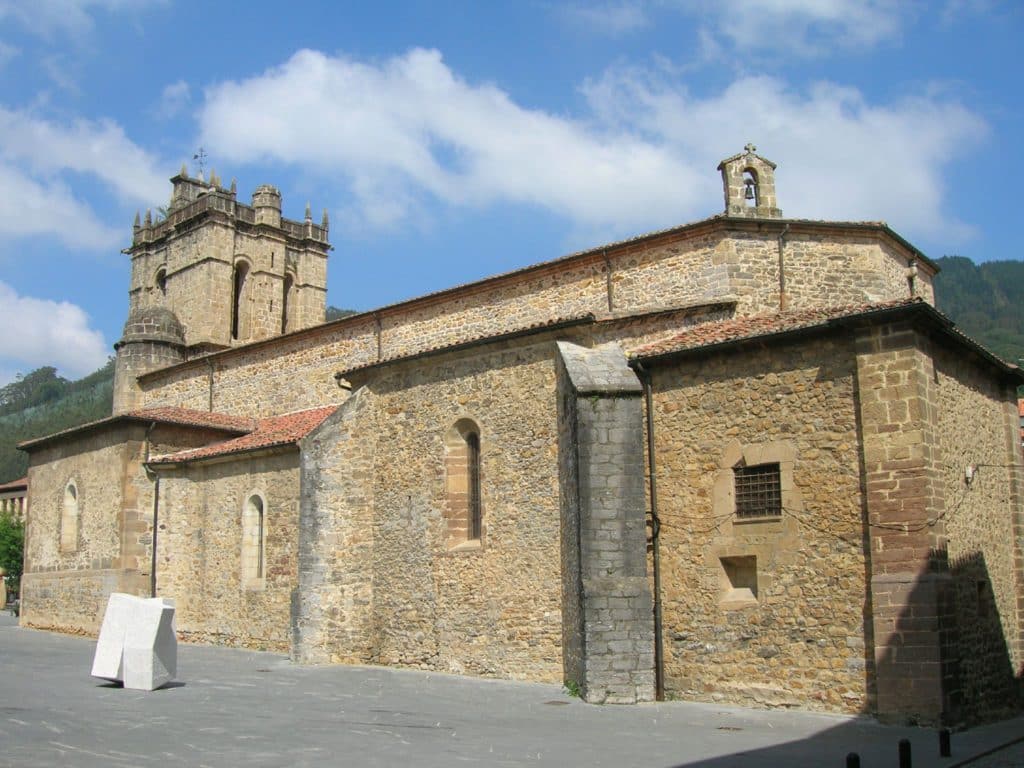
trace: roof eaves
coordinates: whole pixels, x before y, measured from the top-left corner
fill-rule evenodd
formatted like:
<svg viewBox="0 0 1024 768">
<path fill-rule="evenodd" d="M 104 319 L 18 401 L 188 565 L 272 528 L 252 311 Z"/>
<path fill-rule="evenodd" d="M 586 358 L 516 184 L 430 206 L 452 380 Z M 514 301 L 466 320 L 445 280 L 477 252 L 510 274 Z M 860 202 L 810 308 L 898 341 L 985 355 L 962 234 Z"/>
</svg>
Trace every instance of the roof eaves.
<svg viewBox="0 0 1024 768">
<path fill-rule="evenodd" d="M 959 331 L 951 320 L 929 303 L 919 299 L 898 304 L 865 309 L 857 312 L 835 316 L 795 327 L 744 336 L 645 355 L 635 354 L 629 356 L 629 364 L 635 368 L 658 364 L 667 360 L 693 356 L 702 356 L 729 347 L 740 347 L 781 341 L 819 334 L 830 329 L 862 324 L 866 321 L 874 321 L 903 316 L 910 317 L 919 316 L 956 343 L 966 347 L 1005 374 L 1024 384 L 1024 371 L 1019 367 L 1003 360 L 969 337 Z"/>
<path fill-rule="evenodd" d="M 155 414 L 147 414 L 144 410 L 122 413 L 72 427 L 50 434 L 18 443 L 16 447 L 20 450 L 33 450 L 60 439 L 74 435 L 87 433 L 120 423 L 152 424 L 156 423 L 219 431 L 241 435 L 251 432 L 251 428 L 226 424 L 203 423 L 197 420 L 176 419 L 165 416 L 161 417 Z"/>
<path fill-rule="evenodd" d="M 268 454 L 279 452 L 283 448 L 298 448 L 298 439 L 283 439 L 274 442 L 208 453 L 202 453 L 203 449 L 195 449 L 151 458 L 145 465 L 151 468 L 156 469 L 167 467 L 222 462 L 263 453 Z"/>
</svg>

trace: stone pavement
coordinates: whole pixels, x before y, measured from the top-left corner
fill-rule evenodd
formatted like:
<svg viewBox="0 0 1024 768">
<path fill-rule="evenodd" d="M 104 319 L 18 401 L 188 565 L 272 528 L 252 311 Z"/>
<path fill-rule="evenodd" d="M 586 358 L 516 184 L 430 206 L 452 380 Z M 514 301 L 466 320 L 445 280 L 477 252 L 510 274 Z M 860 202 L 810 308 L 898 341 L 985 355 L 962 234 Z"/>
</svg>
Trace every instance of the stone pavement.
<svg viewBox="0 0 1024 768">
<path fill-rule="evenodd" d="M 1024 735 L 1024 718 L 953 734 L 953 757 L 940 760 L 935 731 L 885 727 L 868 719 L 675 702 L 629 706 L 593 706 L 567 696 L 558 686 L 477 679 L 373 667 L 303 667 L 279 655 L 203 646 L 179 645 L 179 682 L 155 692 L 126 690 L 89 677 L 94 641 L 18 628 L 12 616 L 0 614 L 0 766 L 209 766 L 217 768 L 279 766 L 362 765 L 631 766 L 719 768 L 765 766 L 844 768 L 846 753 L 858 751 L 863 768 L 897 765 L 898 740 L 911 738 L 914 768 L 964 765 L 965 759 Z M 1007 750 L 971 764 L 973 768 L 1004 768 L 1023 764 L 1021 751 Z"/>
</svg>

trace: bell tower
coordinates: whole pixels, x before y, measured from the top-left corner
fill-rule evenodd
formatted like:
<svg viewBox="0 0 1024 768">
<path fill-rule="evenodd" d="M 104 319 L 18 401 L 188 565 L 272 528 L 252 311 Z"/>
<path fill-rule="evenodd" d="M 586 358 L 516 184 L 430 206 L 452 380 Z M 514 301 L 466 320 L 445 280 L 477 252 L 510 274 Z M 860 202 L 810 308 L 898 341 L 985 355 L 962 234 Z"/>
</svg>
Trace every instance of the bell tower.
<svg viewBox="0 0 1024 768">
<path fill-rule="evenodd" d="M 744 152 L 725 159 L 719 164 L 718 169 L 722 173 L 725 201 L 725 212 L 727 216 L 755 218 L 782 218 L 782 212 L 777 206 L 774 175 L 776 164 L 756 154 L 756 147 L 751 143 L 747 143 Z"/>
<path fill-rule="evenodd" d="M 237 201 L 236 182 L 225 188 L 212 170 L 208 179 L 190 177 L 185 167 L 171 179 L 172 193 L 165 217 L 155 219 L 149 210 L 143 219 L 136 215 L 131 246 L 123 251 L 131 257 L 131 283 L 129 291 L 129 317 L 124 336 L 116 345 L 114 414 L 138 406 L 137 376 L 176 362 L 323 323 L 325 318 L 327 257 L 330 249 L 326 209 L 319 225 L 313 222 L 308 203 L 302 222 L 281 216 L 281 194 L 274 186 L 260 185 L 254 192 L 251 206 Z"/>
</svg>

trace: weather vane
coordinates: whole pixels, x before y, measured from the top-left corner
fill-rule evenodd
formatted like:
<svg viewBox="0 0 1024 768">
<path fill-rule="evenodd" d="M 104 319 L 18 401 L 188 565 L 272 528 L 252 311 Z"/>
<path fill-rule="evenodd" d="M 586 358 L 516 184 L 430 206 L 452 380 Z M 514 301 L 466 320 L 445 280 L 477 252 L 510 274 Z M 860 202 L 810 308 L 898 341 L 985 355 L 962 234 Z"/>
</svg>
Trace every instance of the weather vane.
<svg viewBox="0 0 1024 768">
<path fill-rule="evenodd" d="M 207 153 L 205 151 L 201 146 L 193 156 L 193 160 L 198 161 L 199 175 L 201 179 L 204 175 L 205 161 L 207 157 Z"/>
</svg>

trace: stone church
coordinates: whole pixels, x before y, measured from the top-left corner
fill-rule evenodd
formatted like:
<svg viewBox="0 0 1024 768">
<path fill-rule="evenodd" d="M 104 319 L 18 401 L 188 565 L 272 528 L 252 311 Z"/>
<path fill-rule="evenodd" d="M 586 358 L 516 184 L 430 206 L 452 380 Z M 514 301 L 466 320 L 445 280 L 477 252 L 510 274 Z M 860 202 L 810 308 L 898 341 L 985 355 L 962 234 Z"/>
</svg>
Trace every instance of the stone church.
<svg viewBox="0 0 1024 768">
<path fill-rule="evenodd" d="M 935 264 L 884 223 L 784 219 L 775 196 L 775 165 L 749 147 L 720 163 L 726 210 L 704 220 L 640 236 L 324 323 L 329 221 L 283 219 L 279 191 L 261 185 L 246 205 L 218 180 L 176 175 L 167 218 L 135 220 L 130 248 L 129 314 L 117 351 L 114 410 L 106 419 L 27 442 L 30 496 L 21 623 L 92 636 L 112 590 L 174 598 L 181 639 L 286 652 L 298 663 L 391 665 L 469 675 L 570 683 L 590 702 L 634 703 L 663 697 L 880 715 L 894 720 L 957 723 L 998 716 L 1017 705 L 1024 661 L 1024 508 L 1016 391 L 1024 375 L 958 331 L 934 306 Z"/>
</svg>

